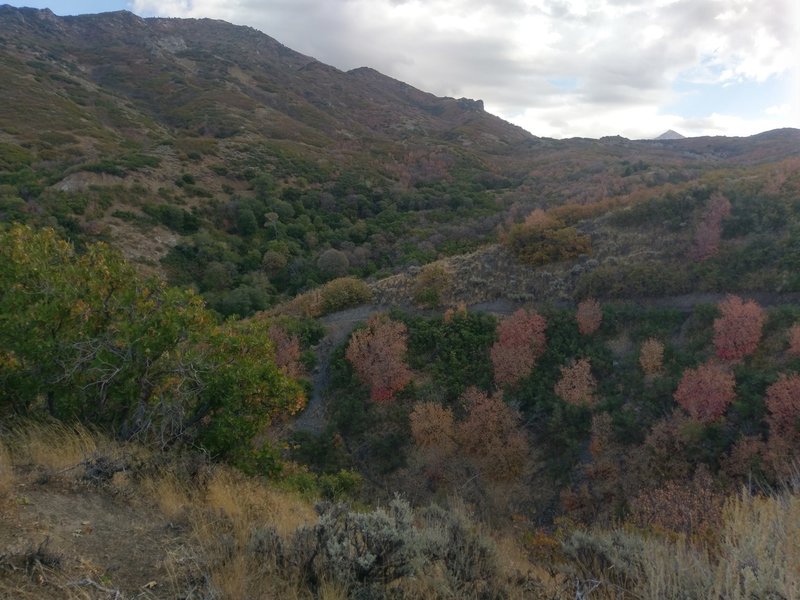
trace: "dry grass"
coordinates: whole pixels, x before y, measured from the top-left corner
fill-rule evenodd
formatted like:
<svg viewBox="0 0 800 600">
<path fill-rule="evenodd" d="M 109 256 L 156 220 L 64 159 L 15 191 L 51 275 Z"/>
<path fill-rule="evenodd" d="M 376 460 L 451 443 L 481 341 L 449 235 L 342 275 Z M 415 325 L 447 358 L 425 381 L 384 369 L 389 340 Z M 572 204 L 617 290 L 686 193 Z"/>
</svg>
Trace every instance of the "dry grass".
<svg viewBox="0 0 800 600">
<path fill-rule="evenodd" d="M 192 500 L 190 496 L 190 491 L 184 483 L 172 471 L 164 470 L 158 475 L 144 480 L 141 484 L 142 489 L 148 497 L 155 502 L 160 512 L 171 522 L 180 521 L 186 517 L 187 512 L 191 506 Z M 131 484 L 127 481 L 114 482 L 120 487 L 127 487 Z"/>
<path fill-rule="evenodd" d="M 83 461 L 97 453 L 100 446 L 107 446 L 109 441 L 79 425 L 70 426 L 59 423 L 36 423 L 13 431 L 8 438 L 12 451 L 13 461 L 18 466 L 35 466 L 43 469 L 50 474 L 66 472 L 78 466 Z"/>
<path fill-rule="evenodd" d="M 275 565 L 266 564 L 250 549 L 251 535 L 260 528 L 274 527 L 279 535 L 287 540 L 301 525 L 314 523 L 318 517 L 309 503 L 292 494 L 275 489 L 260 481 L 245 477 L 227 468 L 217 466 L 204 490 L 198 490 L 191 508 L 190 520 L 194 538 L 201 552 L 206 577 L 210 587 L 220 598 L 231 599 L 255 597 L 292 599 L 307 597 L 307 592 L 295 582 L 279 576 Z"/>
<path fill-rule="evenodd" d="M 719 564 L 716 574 L 714 588 L 715 597 L 724 597 L 733 600 L 761 597 L 800 598 L 800 495 L 788 492 L 781 495 L 764 497 L 743 494 L 729 501 L 726 507 Z"/>
<path fill-rule="evenodd" d="M 10 492 L 13 487 L 15 482 L 15 478 L 11 456 L 8 450 L 4 444 L 0 441 L 0 498 L 4 497 Z"/>
</svg>

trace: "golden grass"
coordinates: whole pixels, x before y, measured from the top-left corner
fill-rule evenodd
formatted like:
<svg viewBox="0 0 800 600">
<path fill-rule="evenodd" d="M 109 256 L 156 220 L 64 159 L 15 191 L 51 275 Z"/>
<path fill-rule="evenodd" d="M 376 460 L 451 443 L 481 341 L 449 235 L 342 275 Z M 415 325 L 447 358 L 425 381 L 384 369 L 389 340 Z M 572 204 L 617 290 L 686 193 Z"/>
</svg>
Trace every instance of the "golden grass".
<svg viewBox="0 0 800 600">
<path fill-rule="evenodd" d="M 800 598 L 800 496 L 796 493 L 788 493 L 765 497 L 743 494 L 728 501 L 725 509 L 719 563 L 715 578 L 714 597 L 724 597 L 733 600 L 761 597 Z"/>
<path fill-rule="evenodd" d="M 192 504 L 191 492 L 183 482 L 171 471 L 166 470 L 158 475 L 142 481 L 141 486 L 147 496 L 153 500 L 162 514 L 170 521 L 178 521 L 184 518 Z M 121 485 L 128 486 L 129 482 L 121 482 Z"/>
<path fill-rule="evenodd" d="M 75 467 L 98 451 L 98 446 L 108 444 L 107 440 L 79 425 L 71 426 L 59 423 L 35 423 L 14 431 L 8 436 L 15 464 L 41 467 L 50 473 L 61 472 Z"/>
</svg>

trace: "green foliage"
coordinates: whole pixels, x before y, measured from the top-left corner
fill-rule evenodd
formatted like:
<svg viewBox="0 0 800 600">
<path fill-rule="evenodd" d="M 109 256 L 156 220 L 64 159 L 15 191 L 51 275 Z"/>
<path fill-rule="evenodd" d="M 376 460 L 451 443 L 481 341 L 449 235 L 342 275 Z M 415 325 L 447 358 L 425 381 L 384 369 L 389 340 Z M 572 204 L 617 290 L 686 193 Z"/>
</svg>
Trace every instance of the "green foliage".
<svg viewBox="0 0 800 600">
<path fill-rule="evenodd" d="M 253 450 L 249 443 L 275 416 L 299 411 L 304 401 L 299 386 L 282 374 L 275 364 L 266 321 L 218 324 L 194 293 L 168 287 L 157 280 L 141 280 L 120 255 L 102 244 L 90 245 L 82 255 L 50 230 L 37 231 L 18 225 L 0 235 L 0 344 L 5 358 L 0 365 L 0 409 L 31 415 L 43 410 L 60 419 L 80 419 L 125 437 L 137 435 L 166 444 L 192 441 L 250 471 L 275 472 L 278 457 L 268 448 Z"/>
<path fill-rule="evenodd" d="M 454 402 L 468 386 L 475 386 L 488 391 L 492 384 L 492 368 L 489 359 L 489 350 L 495 339 L 496 319 L 492 316 L 480 313 L 470 313 L 465 315 L 456 314 L 448 321 L 441 318 L 429 319 L 408 317 L 404 319 L 409 329 L 409 349 L 408 354 L 411 367 L 431 374 L 450 402 Z"/>
<path fill-rule="evenodd" d="M 504 243 L 509 249 L 520 261 L 533 266 L 538 266 L 571 259 L 583 255 L 591 254 L 591 239 L 587 236 L 580 233 L 573 227 L 551 228 L 530 227 L 523 224 L 518 224 L 513 226 L 506 236 Z"/>
<path fill-rule="evenodd" d="M 172 204 L 162 204 L 156 205 L 146 204 L 141 208 L 145 214 L 149 215 L 167 227 L 181 234 L 189 234 L 197 231 L 199 227 L 200 222 L 196 214 L 188 211 Z"/>
<path fill-rule="evenodd" d="M 683 265 L 673 265 L 656 262 L 646 263 L 625 263 L 614 265 L 605 264 L 581 274 L 576 284 L 574 294 L 576 298 L 594 297 L 601 298 L 639 298 L 677 295 L 689 292 L 692 288 L 691 269 Z"/>
<path fill-rule="evenodd" d="M 349 277 L 335 279 L 320 288 L 320 307 L 323 315 L 354 307 L 364 304 L 370 301 L 372 297 L 372 293 L 368 285 L 361 280 Z"/>
</svg>

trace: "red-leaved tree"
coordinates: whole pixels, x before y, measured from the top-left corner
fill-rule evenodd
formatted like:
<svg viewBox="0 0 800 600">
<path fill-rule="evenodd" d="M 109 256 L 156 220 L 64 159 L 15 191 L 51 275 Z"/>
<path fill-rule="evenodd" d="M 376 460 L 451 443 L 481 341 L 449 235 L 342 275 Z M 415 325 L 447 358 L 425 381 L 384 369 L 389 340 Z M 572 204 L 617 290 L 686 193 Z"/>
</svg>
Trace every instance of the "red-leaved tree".
<svg viewBox="0 0 800 600">
<path fill-rule="evenodd" d="M 554 387 L 555 394 L 569 404 L 578 406 L 583 405 L 592 405 L 594 402 L 594 392 L 596 385 L 596 381 L 591 372 L 591 365 L 589 359 L 584 358 L 573 362 L 570 366 L 561 366 L 561 377 Z"/>
<path fill-rule="evenodd" d="M 602 309 L 600 304 L 594 299 L 590 298 L 579 303 L 576 312 L 576 319 L 578 324 L 579 332 L 584 335 L 590 335 L 599 329 L 602 321 Z"/>
<path fill-rule="evenodd" d="M 690 252 L 690 257 L 694 260 L 703 261 L 715 255 L 718 251 L 721 238 L 722 222 L 731 212 L 730 202 L 722 194 L 716 193 L 711 196 L 701 219 L 696 225 L 693 242 Z"/>
<path fill-rule="evenodd" d="M 412 380 L 412 374 L 404 360 L 407 349 L 407 329 L 404 324 L 393 321 L 384 315 L 373 315 L 369 320 L 366 328 L 354 332 L 345 353 L 346 358 L 352 365 L 359 379 L 369 387 L 371 401 L 384 402 L 391 400 L 395 393 L 403 389 Z"/>
<path fill-rule="evenodd" d="M 739 296 L 730 295 L 718 305 L 721 316 L 714 321 L 714 336 L 713 341 L 717 356 L 723 360 L 732 361 L 738 361 L 751 354 L 757 349 L 762 334 L 762 330 L 765 318 L 763 309 L 754 301 L 743 302 Z"/>
<path fill-rule="evenodd" d="M 544 353 L 546 346 L 546 338 L 545 333 L 547 325 L 546 320 L 536 312 L 519 309 L 509 317 L 500 322 L 497 329 L 497 340 L 491 348 L 490 353 L 496 383 L 501 386 L 506 385 L 513 385 L 530 373 L 539 357 Z"/>
<path fill-rule="evenodd" d="M 709 423 L 721 418 L 735 398 L 735 378 L 728 368 L 717 363 L 709 362 L 692 369 L 685 369 L 674 395 L 675 400 L 689 415 L 698 421 L 705 423 Z"/>
</svg>

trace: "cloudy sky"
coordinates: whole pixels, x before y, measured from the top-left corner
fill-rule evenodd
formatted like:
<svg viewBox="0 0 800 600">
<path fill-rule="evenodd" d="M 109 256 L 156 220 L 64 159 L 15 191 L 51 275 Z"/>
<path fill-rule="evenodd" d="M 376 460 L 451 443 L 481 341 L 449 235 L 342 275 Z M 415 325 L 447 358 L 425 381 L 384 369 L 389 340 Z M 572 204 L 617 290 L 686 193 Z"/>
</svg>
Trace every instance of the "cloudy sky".
<svg viewBox="0 0 800 600">
<path fill-rule="evenodd" d="M 542 136 L 558 137 L 619 135 L 646 139 L 671 128 L 685 135 L 747 135 L 779 127 L 800 127 L 800 4 L 797 0 L 457 0 L 85 0 L 61 1 L 14 3 L 50 8 L 59 15 L 127 8 L 142 16 L 210 17 L 253 26 L 294 49 L 344 70 L 366 65 L 437 95 L 483 99 L 487 110 Z"/>
</svg>

